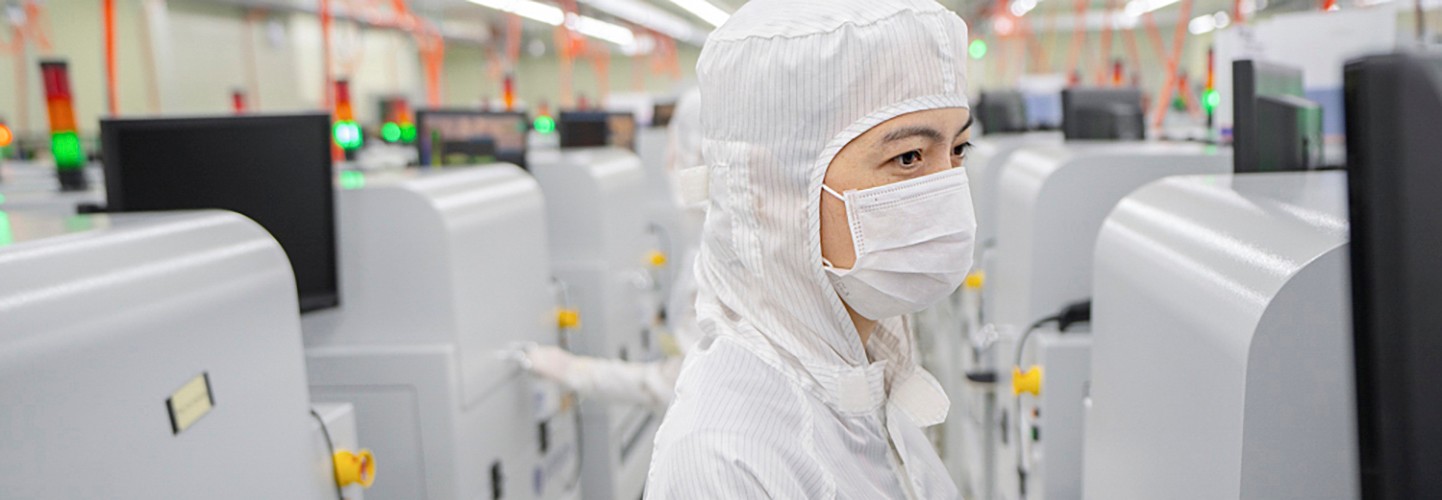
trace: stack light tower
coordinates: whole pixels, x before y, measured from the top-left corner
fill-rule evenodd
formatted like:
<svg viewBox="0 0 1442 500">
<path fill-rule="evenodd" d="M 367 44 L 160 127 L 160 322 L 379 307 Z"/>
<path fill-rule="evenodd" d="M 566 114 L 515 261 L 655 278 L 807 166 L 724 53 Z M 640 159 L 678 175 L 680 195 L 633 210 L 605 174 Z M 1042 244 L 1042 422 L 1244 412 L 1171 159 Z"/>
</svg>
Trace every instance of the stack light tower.
<svg viewBox="0 0 1442 500">
<path fill-rule="evenodd" d="M 345 152 L 348 157 L 361 147 L 363 143 L 363 136 L 362 129 L 355 120 L 353 108 L 351 102 L 350 89 L 348 80 L 338 80 L 334 82 L 336 103 L 334 112 L 335 123 L 333 129 L 333 138 L 336 144 Z"/>
<path fill-rule="evenodd" d="M 556 128 L 556 123 L 554 119 L 551 115 L 550 107 L 547 101 L 542 100 L 538 103 L 537 110 L 537 115 L 533 123 L 532 129 L 541 134 L 549 134 L 554 132 Z"/>
<path fill-rule="evenodd" d="M 415 141 L 417 132 L 413 114 L 408 101 L 404 96 L 382 100 L 382 108 L 386 120 L 381 129 L 381 137 L 385 142 L 394 143 L 410 144 Z"/>
<path fill-rule="evenodd" d="M 3 119 L 0 119 L 0 161 L 9 156 L 9 148 L 12 144 L 14 139 L 14 133 L 8 126 Z"/>
<path fill-rule="evenodd" d="M 51 149 L 62 190 L 69 191 L 84 190 L 88 188 L 84 172 L 86 158 L 78 135 L 73 104 L 73 97 L 68 75 L 68 63 L 60 60 L 46 60 L 40 62 L 46 97 L 48 117 L 51 131 Z"/>
<path fill-rule="evenodd" d="M 231 94 L 231 103 L 233 112 L 237 115 L 247 113 L 247 107 L 246 92 L 241 89 L 232 89 Z"/>
</svg>

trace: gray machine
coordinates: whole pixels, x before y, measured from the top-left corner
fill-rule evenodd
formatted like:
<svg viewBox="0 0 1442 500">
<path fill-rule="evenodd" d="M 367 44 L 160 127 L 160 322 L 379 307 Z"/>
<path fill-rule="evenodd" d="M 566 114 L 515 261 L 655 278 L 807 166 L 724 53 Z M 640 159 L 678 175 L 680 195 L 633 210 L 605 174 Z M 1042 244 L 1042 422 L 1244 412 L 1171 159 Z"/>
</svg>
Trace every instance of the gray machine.
<svg viewBox="0 0 1442 500">
<path fill-rule="evenodd" d="M 424 172 L 411 171 L 370 174 L 338 193 L 337 231 L 340 266 L 341 306 L 304 315 L 306 354 L 312 393 L 317 400 L 349 401 L 357 408 L 360 438 L 375 450 L 385 475 L 372 489 L 373 497 L 414 500 L 567 498 L 576 495 L 579 461 L 576 413 L 553 385 L 534 380 L 500 355 L 522 342 L 553 344 L 557 341 L 556 297 L 551 288 L 547 255 L 545 205 L 535 180 L 511 164 Z"/>
<path fill-rule="evenodd" d="M 65 216 L 0 212 L 0 391 L 0 490 L 5 498 L 137 498 L 334 499 L 337 494 L 329 449 L 309 406 L 295 288 L 289 263 L 279 245 L 257 224 L 231 212 L 202 212 L 100 216 Z M 355 437 L 344 432 L 353 422 L 347 405 L 320 407 L 336 447 L 354 447 Z"/>
<path fill-rule="evenodd" d="M 1030 325 L 1092 295 L 1093 248 L 1103 220 L 1128 193 L 1152 181 L 1169 176 L 1231 172 L 1231 155 L 1210 145 L 1156 142 L 1082 142 L 1028 147 L 1015 152 L 1001 172 L 996 195 L 996 245 L 986 265 L 987 281 L 983 304 L 983 319 L 995 327 L 984 329 L 973 342 L 977 350 L 975 370 L 993 373 L 998 383 L 995 426 L 1006 431 L 993 434 L 996 498 L 1021 498 L 1057 500 L 1080 499 L 1082 474 L 1082 401 L 1089 372 L 1090 335 L 1074 333 L 1051 335 L 1042 327 L 1026 347 L 1023 367 L 1034 363 L 1043 367 L 1043 377 L 1012 380 L 1017 351 L 1016 340 Z"/>
<path fill-rule="evenodd" d="M 1093 325 L 1095 333 L 1085 449 L 1085 498 L 1095 500 L 1210 499 L 1359 499 L 1348 277 L 1349 231 L 1345 172 L 1323 172 L 1178 177 L 1154 183 L 1128 196 L 1106 220 L 1097 239 Z"/>
<path fill-rule="evenodd" d="M 527 161 L 545 193 L 549 220 L 552 267 L 580 312 L 580 332 L 570 338 L 569 348 L 577 354 L 630 361 L 654 361 L 662 356 L 655 334 L 659 304 L 645 262 L 650 243 L 642 205 L 646 192 L 645 175 L 639 159 L 630 151 L 614 148 L 587 148 L 535 153 Z M 650 460 L 652 440 L 660 417 L 647 408 L 582 400 L 583 492 L 587 500 L 629 500 L 641 497 Z"/>
</svg>

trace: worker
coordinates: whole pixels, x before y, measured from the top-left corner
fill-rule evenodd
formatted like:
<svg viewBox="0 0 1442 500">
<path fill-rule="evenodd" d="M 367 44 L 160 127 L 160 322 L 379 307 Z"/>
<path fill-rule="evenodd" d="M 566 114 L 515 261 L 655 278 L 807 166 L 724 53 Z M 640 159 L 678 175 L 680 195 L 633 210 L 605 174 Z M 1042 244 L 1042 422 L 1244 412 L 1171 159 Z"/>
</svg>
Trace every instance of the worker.
<svg viewBox="0 0 1442 500">
<path fill-rule="evenodd" d="M 686 353 L 700 337 L 695 315 L 696 282 L 691 271 L 695 256 L 694 243 L 683 245 L 680 262 L 688 264 L 680 267 L 666 304 L 666 337 L 662 341 L 665 357 L 659 361 L 637 362 L 574 355 L 561 348 L 552 346 L 532 346 L 524 354 L 523 365 L 535 374 L 562 385 L 582 397 L 605 402 L 646 406 L 659 411 L 668 407 L 674 396 L 674 387 Z M 691 90 L 678 101 L 668 132 L 668 151 L 667 174 L 674 191 L 679 191 L 679 173 L 700 163 L 700 140 L 699 93 Z M 700 224 L 699 219 L 704 217 L 705 206 L 686 202 L 678 197 L 676 201 L 688 226 Z M 691 234 L 695 231 L 682 231 Z"/>
<path fill-rule="evenodd" d="M 750 0 L 706 40 L 697 68 L 702 100 L 703 148 L 710 199 L 696 271 L 698 287 L 697 311 L 703 338 L 688 355 L 676 387 L 676 398 L 658 430 L 646 490 L 649 499 L 821 498 L 942 499 L 958 497 L 957 489 L 921 428 L 943 422 L 950 403 L 935 378 L 918 366 L 904 316 L 938 302 L 957 288 L 970 268 L 975 224 L 963 161 L 971 122 L 965 91 L 966 25 L 933 0 Z"/>
</svg>

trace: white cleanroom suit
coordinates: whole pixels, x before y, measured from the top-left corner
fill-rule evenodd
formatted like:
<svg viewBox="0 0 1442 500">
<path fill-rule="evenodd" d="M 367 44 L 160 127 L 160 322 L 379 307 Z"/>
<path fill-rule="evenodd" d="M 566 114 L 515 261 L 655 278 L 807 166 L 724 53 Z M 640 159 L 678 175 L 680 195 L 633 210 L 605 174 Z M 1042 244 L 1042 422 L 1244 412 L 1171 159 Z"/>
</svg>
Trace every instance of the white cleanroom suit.
<svg viewBox="0 0 1442 500">
<path fill-rule="evenodd" d="M 916 364 L 912 337 L 901 318 L 883 319 L 865 347 L 822 263 L 819 235 L 819 208 L 825 171 L 841 148 L 872 127 L 902 114 L 931 109 L 969 107 L 964 93 L 967 28 L 960 18 L 931 0 L 751 0 L 708 38 L 697 67 L 702 99 L 703 151 L 711 197 L 695 271 L 699 286 L 697 312 L 704 337 L 689 354 L 676 388 L 676 399 L 658 431 L 646 492 L 648 498 L 660 500 L 765 498 L 956 499 L 957 490 L 921 428 L 943 422 L 950 402 L 933 377 Z"/>
</svg>

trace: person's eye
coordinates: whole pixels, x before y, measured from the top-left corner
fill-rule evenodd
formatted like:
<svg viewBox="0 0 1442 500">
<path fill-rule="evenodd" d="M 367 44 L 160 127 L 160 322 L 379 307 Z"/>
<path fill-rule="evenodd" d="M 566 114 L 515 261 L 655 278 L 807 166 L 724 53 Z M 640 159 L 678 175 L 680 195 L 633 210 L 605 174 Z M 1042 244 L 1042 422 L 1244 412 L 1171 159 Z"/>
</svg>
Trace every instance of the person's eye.
<svg viewBox="0 0 1442 500">
<path fill-rule="evenodd" d="M 952 152 L 953 156 L 961 157 L 964 158 L 967 152 L 971 147 L 971 142 L 967 142 L 958 145 L 953 148 Z"/>
<path fill-rule="evenodd" d="M 971 143 L 967 142 L 953 147 L 952 151 L 952 168 L 960 167 L 964 162 L 966 158 L 966 154 L 971 147 Z"/>
<path fill-rule="evenodd" d="M 920 165 L 922 158 L 921 150 L 914 150 L 899 155 L 892 160 L 900 166 L 909 169 Z"/>
</svg>

